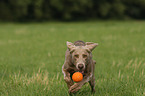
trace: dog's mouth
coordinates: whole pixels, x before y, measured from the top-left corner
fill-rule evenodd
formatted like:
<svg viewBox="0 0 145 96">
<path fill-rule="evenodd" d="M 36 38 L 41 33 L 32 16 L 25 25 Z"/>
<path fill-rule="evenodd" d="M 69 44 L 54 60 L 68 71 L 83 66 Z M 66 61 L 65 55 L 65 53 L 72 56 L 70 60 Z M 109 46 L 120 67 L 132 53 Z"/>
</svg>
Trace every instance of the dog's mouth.
<svg viewBox="0 0 145 96">
<path fill-rule="evenodd" d="M 80 73 L 84 74 L 84 70 L 79 70 Z"/>
</svg>

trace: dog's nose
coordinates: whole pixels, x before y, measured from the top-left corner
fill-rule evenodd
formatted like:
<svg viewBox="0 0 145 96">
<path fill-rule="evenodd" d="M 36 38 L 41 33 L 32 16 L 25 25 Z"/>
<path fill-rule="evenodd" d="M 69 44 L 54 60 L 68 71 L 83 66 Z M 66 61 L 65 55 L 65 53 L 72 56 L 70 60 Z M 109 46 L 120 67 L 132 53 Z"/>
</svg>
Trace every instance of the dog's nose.
<svg viewBox="0 0 145 96">
<path fill-rule="evenodd" d="M 79 64 L 78 67 L 80 69 L 82 69 L 84 67 L 83 64 Z"/>
</svg>

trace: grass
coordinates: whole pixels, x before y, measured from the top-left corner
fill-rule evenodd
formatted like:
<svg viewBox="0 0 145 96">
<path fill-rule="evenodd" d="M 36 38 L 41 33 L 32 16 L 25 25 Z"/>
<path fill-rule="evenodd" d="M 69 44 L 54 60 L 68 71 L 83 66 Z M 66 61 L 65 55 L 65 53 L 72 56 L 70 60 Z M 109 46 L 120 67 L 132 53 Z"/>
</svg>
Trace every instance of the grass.
<svg viewBox="0 0 145 96">
<path fill-rule="evenodd" d="M 70 41 L 73 42 L 77 40 L 91 41 L 99 43 L 99 45 L 93 52 L 93 59 L 97 61 L 95 73 L 96 81 L 96 92 L 93 96 L 141 96 L 145 95 L 145 37 L 145 21 L 124 21 L 126 22 L 118 21 L 106 21 L 108 22 L 100 21 L 94 22 L 77 22 L 67 23 L 61 22 L 39 23 L 18 24 L 16 23 L 1 23 L 0 26 L 0 96 L 69 96 L 67 87 L 63 79 L 63 75 L 61 71 L 61 68 L 63 64 L 66 47 L 66 41 Z M 79 92 L 74 95 L 78 96 L 91 96 L 89 85 L 87 83 Z"/>
</svg>

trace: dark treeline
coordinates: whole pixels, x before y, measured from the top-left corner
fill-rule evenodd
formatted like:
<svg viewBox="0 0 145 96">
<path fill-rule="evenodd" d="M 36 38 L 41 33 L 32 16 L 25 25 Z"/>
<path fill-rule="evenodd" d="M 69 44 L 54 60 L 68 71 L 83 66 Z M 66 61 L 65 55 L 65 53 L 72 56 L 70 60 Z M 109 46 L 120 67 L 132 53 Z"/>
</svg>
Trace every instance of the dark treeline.
<svg viewBox="0 0 145 96">
<path fill-rule="evenodd" d="M 145 19 L 145 0 L 0 0 L 0 21 L 40 21 L 59 20 L 79 20 L 98 19 L 141 19 Z"/>
</svg>

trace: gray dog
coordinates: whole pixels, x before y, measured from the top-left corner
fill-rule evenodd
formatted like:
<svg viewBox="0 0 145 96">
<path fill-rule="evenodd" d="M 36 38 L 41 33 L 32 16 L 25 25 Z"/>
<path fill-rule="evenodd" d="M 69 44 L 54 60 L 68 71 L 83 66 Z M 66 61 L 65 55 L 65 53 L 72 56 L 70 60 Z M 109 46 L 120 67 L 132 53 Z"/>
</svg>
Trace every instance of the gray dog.
<svg viewBox="0 0 145 96">
<path fill-rule="evenodd" d="M 95 80 L 94 73 L 95 63 L 97 63 L 93 60 L 92 59 L 92 53 L 91 53 L 94 48 L 98 45 L 97 43 L 87 42 L 79 41 L 74 42 L 76 43 L 67 42 L 67 46 L 68 48 L 65 55 L 65 61 L 63 66 L 62 67 L 62 71 L 64 75 L 64 79 L 67 84 L 67 85 L 69 89 L 69 93 L 74 93 L 78 91 L 86 82 L 90 82 L 89 83 L 91 87 L 92 92 L 95 92 Z M 83 80 L 74 84 L 73 79 L 72 81 L 71 77 L 74 72 L 81 72 L 83 75 Z"/>
</svg>

